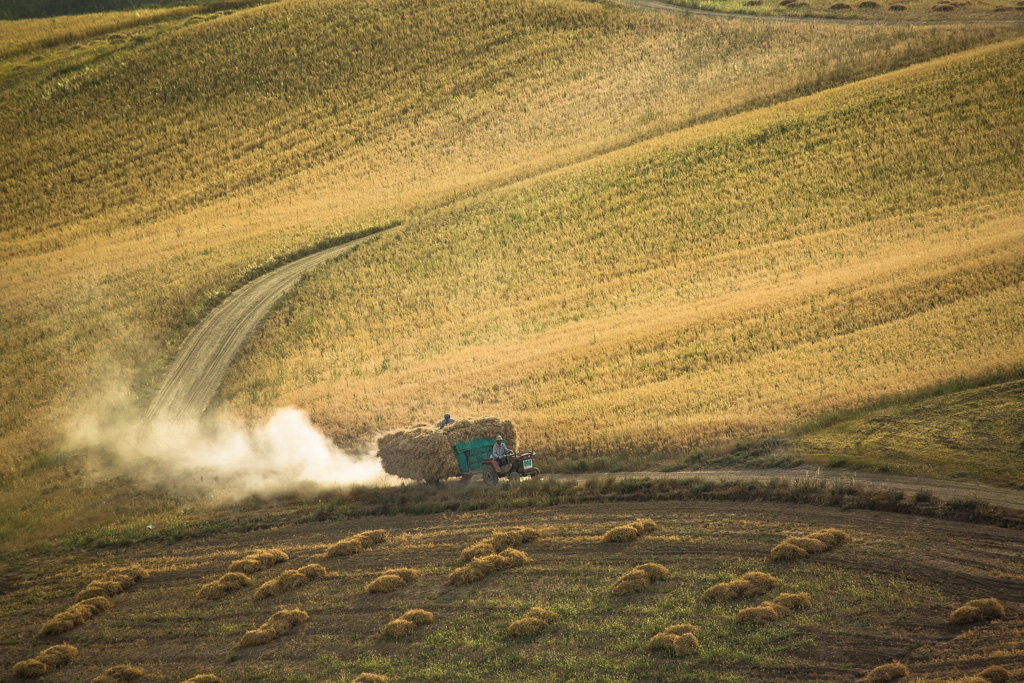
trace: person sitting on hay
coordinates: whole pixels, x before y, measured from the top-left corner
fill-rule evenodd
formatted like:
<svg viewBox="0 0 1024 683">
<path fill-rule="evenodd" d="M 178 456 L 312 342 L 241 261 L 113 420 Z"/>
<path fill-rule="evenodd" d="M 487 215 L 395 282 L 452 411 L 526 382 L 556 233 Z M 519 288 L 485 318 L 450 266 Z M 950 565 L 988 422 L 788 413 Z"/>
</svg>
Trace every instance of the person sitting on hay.
<svg viewBox="0 0 1024 683">
<path fill-rule="evenodd" d="M 492 449 L 492 453 L 491 458 L 497 462 L 499 466 L 504 467 L 508 465 L 508 454 L 511 452 L 504 443 L 502 435 L 497 435 L 495 444 Z"/>
<path fill-rule="evenodd" d="M 455 422 L 448 413 L 445 413 L 443 418 L 437 425 L 437 429 L 442 429 L 448 425 L 456 423 Z"/>
</svg>

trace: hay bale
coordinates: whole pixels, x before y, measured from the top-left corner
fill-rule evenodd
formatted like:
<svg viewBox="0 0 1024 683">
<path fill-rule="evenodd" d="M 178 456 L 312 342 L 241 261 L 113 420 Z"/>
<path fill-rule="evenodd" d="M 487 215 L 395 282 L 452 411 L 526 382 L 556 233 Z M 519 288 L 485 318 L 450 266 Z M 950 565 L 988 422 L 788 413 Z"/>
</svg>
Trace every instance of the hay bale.
<svg viewBox="0 0 1024 683">
<path fill-rule="evenodd" d="M 645 572 L 651 581 L 662 580 L 668 576 L 669 570 L 661 564 L 653 563 L 644 563 L 634 568 Z"/>
<path fill-rule="evenodd" d="M 223 683 L 223 680 L 219 677 L 213 674 L 200 674 L 181 682 L 182 683 Z"/>
<path fill-rule="evenodd" d="M 457 420 L 452 424 L 445 427 L 441 432 L 452 447 L 455 443 L 470 441 L 483 438 L 492 439 L 501 434 L 507 447 L 512 450 L 525 450 L 524 446 L 520 441 L 517 428 L 513 422 L 493 417 L 480 417 Z"/>
<path fill-rule="evenodd" d="M 512 548 L 507 548 L 496 555 L 496 561 L 497 569 L 508 569 L 523 566 L 531 561 L 529 557 L 525 552 Z"/>
<path fill-rule="evenodd" d="M 314 563 L 301 567 L 298 571 L 307 577 L 307 579 L 312 580 L 319 578 L 323 578 L 327 576 L 327 569 L 322 565 Z"/>
<path fill-rule="evenodd" d="M 421 609 L 410 609 L 401 616 L 400 618 L 411 622 L 418 626 L 429 624 L 434 621 L 434 613 Z"/>
<path fill-rule="evenodd" d="M 262 584 L 255 592 L 253 596 L 253 600 L 259 600 L 275 596 L 302 586 L 315 579 L 324 577 L 327 573 L 325 568 L 318 564 L 311 564 L 296 570 L 285 570 L 281 575 Z"/>
<path fill-rule="evenodd" d="M 808 593 L 805 592 L 801 593 L 781 593 L 775 599 L 771 601 L 774 608 L 781 618 L 793 610 L 805 608 L 810 605 L 810 597 Z"/>
<path fill-rule="evenodd" d="M 988 666 L 977 675 L 990 683 L 1007 683 L 1010 679 L 1010 672 L 1005 668 L 998 665 Z"/>
<path fill-rule="evenodd" d="M 235 573 L 250 574 L 257 573 L 289 559 L 289 556 L 284 551 L 277 548 L 261 549 L 253 552 L 238 560 L 233 561 L 229 566 L 229 572 Z"/>
<path fill-rule="evenodd" d="M 353 679 L 351 683 L 387 683 L 391 681 L 391 678 L 387 676 L 379 674 L 367 672 L 363 672 Z"/>
<path fill-rule="evenodd" d="M 807 534 L 807 537 L 816 539 L 824 543 L 829 550 L 839 545 L 850 542 L 852 538 L 850 534 L 844 531 L 834 528 L 830 528 Z"/>
<path fill-rule="evenodd" d="M 981 610 L 974 606 L 964 605 L 952 611 L 949 616 L 948 620 L 950 624 L 959 625 L 978 622 L 984 620 L 984 615 Z"/>
<path fill-rule="evenodd" d="M 623 525 L 614 527 L 608 531 L 602 536 L 601 541 L 606 543 L 611 542 L 629 542 L 637 540 L 641 535 L 633 525 Z"/>
<path fill-rule="evenodd" d="M 281 610 L 273 614 L 270 618 L 263 626 L 273 629 L 279 636 L 288 633 L 296 626 L 306 622 L 309 618 L 305 611 L 298 609 L 291 609 L 289 610 Z"/>
<path fill-rule="evenodd" d="M 362 542 L 358 539 L 352 538 L 340 540 L 327 548 L 326 557 L 345 556 L 361 552 L 366 549 Z"/>
<path fill-rule="evenodd" d="M 63 644 L 55 645 L 44 650 L 34 658 L 42 662 L 49 668 L 59 668 L 72 662 L 78 657 L 78 649 L 70 644 L 64 643 Z"/>
<path fill-rule="evenodd" d="M 520 637 L 533 635 L 537 633 L 547 626 L 547 622 L 538 618 L 528 616 L 513 622 L 509 625 L 508 633 L 512 636 Z"/>
<path fill-rule="evenodd" d="M 105 670 L 103 674 L 99 677 L 105 681 L 131 681 L 141 677 L 145 674 L 143 669 L 129 665 L 115 665 Z M 94 682 L 98 679 L 94 678 Z"/>
<path fill-rule="evenodd" d="M 772 604 L 766 602 L 758 606 L 746 608 L 739 611 L 736 616 L 736 621 L 742 623 L 749 623 L 762 624 L 777 621 L 780 616 Z"/>
<path fill-rule="evenodd" d="M 699 650 L 699 643 L 694 633 L 687 633 L 679 634 L 662 631 L 651 639 L 648 643 L 648 648 L 652 650 L 664 650 L 676 656 L 683 656 L 695 653 Z"/>
<path fill-rule="evenodd" d="M 199 590 L 197 594 L 198 598 L 204 600 L 210 600 L 219 598 L 228 593 L 235 591 L 244 587 L 251 583 L 251 579 L 245 574 L 238 572 L 228 572 L 216 580 L 203 585 Z"/>
<path fill-rule="evenodd" d="M 999 619 L 1005 617 L 1005 610 L 1002 604 L 996 598 L 985 598 L 972 600 L 966 603 L 966 606 L 977 608 L 981 612 L 985 619 Z"/>
<path fill-rule="evenodd" d="M 769 561 L 785 561 L 804 558 L 808 555 L 807 551 L 802 548 L 787 541 L 783 541 L 770 550 Z"/>
<path fill-rule="evenodd" d="M 370 593 L 383 593 L 392 592 L 406 586 L 406 581 L 396 574 L 385 573 L 372 581 L 365 586 L 365 592 Z"/>
<path fill-rule="evenodd" d="M 46 622 L 37 634 L 40 637 L 48 635 L 55 635 L 69 631 L 88 620 L 97 614 L 105 611 L 113 607 L 113 603 L 109 598 L 102 596 L 96 596 L 79 602 L 73 605 L 68 609 L 56 615 Z"/>
<path fill-rule="evenodd" d="M 739 578 L 725 582 L 721 582 L 713 585 L 707 589 L 703 594 L 704 599 L 716 601 L 729 601 L 734 600 L 742 596 L 748 591 L 752 589 L 752 584 Z"/>
<path fill-rule="evenodd" d="M 507 548 L 517 546 L 535 541 L 540 535 L 539 530 L 529 527 L 518 527 L 504 531 L 494 532 L 487 542 L 494 550 L 494 552 L 499 552 Z"/>
<path fill-rule="evenodd" d="M 792 537 L 785 539 L 785 541 L 802 549 L 809 554 L 825 552 L 828 548 L 827 544 L 816 538 L 808 536 L 804 537 Z"/>
<path fill-rule="evenodd" d="M 683 635 L 689 633 L 696 635 L 699 630 L 696 626 L 684 623 L 680 624 L 671 625 L 662 630 L 662 633 L 667 633 L 677 635 Z"/>
<path fill-rule="evenodd" d="M 368 549 L 386 542 L 388 535 L 387 531 L 383 529 L 377 529 L 373 530 L 367 530 L 356 534 L 353 538 L 357 539 L 363 544 L 364 548 Z"/>
<path fill-rule="evenodd" d="M 420 575 L 419 571 L 413 568 L 403 567 L 392 569 L 386 571 L 386 573 L 396 575 L 403 579 L 406 583 L 414 581 L 418 579 Z"/>
<path fill-rule="evenodd" d="M 404 478 L 434 482 L 460 474 L 452 444 L 442 432 L 431 427 L 416 427 L 408 429 L 401 429 L 393 431 L 380 437 L 377 443 L 377 454 L 383 468 L 387 473 Z"/>
<path fill-rule="evenodd" d="M 865 677 L 861 679 L 864 683 L 884 683 L 904 677 L 908 675 L 909 671 L 906 666 L 898 662 L 894 662 L 879 666 L 871 670 Z"/>
<path fill-rule="evenodd" d="M 651 583 L 651 579 L 646 571 L 639 569 L 633 569 L 618 578 L 611 588 L 611 592 L 616 595 L 622 595 L 645 590 Z"/>
<path fill-rule="evenodd" d="M 255 630 L 246 631 L 242 638 L 235 644 L 235 648 L 239 649 L 264 645 L 275 640 L 278 636 L 274 630 L 267 628 L 261 627 Z"/>
<path fill-rule="evenodd" d="M 477 557 L 495 554 L 497 551 L 490 541 L 486 540 L 474 544 L 465 548 L 461 551 L 459 560 L 462 564 L 468 562 Z"/>
<path fill-rule="evenodd" d="M 750 571 L 741 575 L 740 579 L 748 582 L 753 585 L 755 592 L 748 595 L 760 595 L 778 586 L 781 582 L 776 578 L 768 573 L 756 571 Z"/>
<path fill-rule="evenodd" d="M 398 618 L 389 622 L 384 628 L 382 632 L 383 636 L 391 638 L 402 637 L 412 634 L 416 629 L 416 624 L 411 621 L 402 618 Z"/>
<path fill-rule="evenodd" d="M 659 529 L 659 525 L 649 518 L 639 518 L 630 524 L 642 535 L 648 535 Z"/>
<path fill-rule="evenodd" d="M 525 617 L 539 619 L 546 623 L 550 623 L 556 620 L 558 617 L 557 613 L 540 607 L 531 607 Z"/>
<path fill-rule="evenodd" d="M 47 674 L 47 665 L 35 658 L 29 659 L 20 661 L 15 664 L 12 670 L 13 674 L 20 678 L 37 678 Z"/>
</svg>

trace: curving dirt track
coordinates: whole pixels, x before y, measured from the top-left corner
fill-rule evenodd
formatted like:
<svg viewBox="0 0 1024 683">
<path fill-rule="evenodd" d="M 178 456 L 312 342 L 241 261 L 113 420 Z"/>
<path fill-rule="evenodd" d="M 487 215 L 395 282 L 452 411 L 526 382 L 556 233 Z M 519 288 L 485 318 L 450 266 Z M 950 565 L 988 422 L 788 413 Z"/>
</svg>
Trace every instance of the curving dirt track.
<svg viewBox="0 0 1024 683">
<path fill-rule="evenodd" d="M 210 313 L 187 337 L 149 408 L 149 418 L 159 415 L 174 419 L 196 417 L 205 412 L 223 382 L 231 362 L 244 343 L 281 297 L 285 294 L 309 271 L 345 253 L 380 232 L 317 252 L 286 264 L 241 287 Z"/>
</svg>

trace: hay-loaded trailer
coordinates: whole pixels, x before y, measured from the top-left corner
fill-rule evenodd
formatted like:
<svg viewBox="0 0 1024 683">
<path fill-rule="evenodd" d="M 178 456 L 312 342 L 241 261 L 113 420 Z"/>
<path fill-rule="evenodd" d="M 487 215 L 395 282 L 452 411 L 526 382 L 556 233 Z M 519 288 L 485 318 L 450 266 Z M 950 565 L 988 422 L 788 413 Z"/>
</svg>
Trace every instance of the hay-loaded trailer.
<svg viewBox="0 0 1024 683">
<path fill-rule="evenodd" d="M 500 478 L 508 478 L 511 483 L 516 484 L 524 476 L 534 477 L 541 473 L 533 464 L 534 452 L 508 456 L 508 465 L 501 467 L 491 459 L 492 450 L 496 442 L 496 438 L 480 438 L 471 441 L 455 443 L 453 447 L 455 452 L 457 464 L 464 480 L 471 478 L 476 472 L 480 472 L 484 482 L 495 486 Z"/>
</svg>

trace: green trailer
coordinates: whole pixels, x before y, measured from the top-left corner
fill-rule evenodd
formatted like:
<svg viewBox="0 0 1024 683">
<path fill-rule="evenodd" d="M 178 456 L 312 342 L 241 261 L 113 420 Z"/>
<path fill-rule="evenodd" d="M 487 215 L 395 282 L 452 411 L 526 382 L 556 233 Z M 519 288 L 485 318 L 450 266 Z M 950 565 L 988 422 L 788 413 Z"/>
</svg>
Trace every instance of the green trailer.
<svg viewBox="0 0 1024 683">
<path fill-rule="evenodd" d="M 523 476 L 534 477 L 541 473 L 533 464 L 535 453 L 513 454 L 508 455 L 508 464 L 502 466 L 490 458 L 492 450 L 496 442 L 496 438 L 482 438 L 466 442 L 459 442 L 454 445 L 456 459 L 463 479 L 470 479 L 475 473 L 480 472 L 484 482 L 490 485 L 496 484 L 500 478 L 507 478 L 515 485 Z"/>
</svg>

